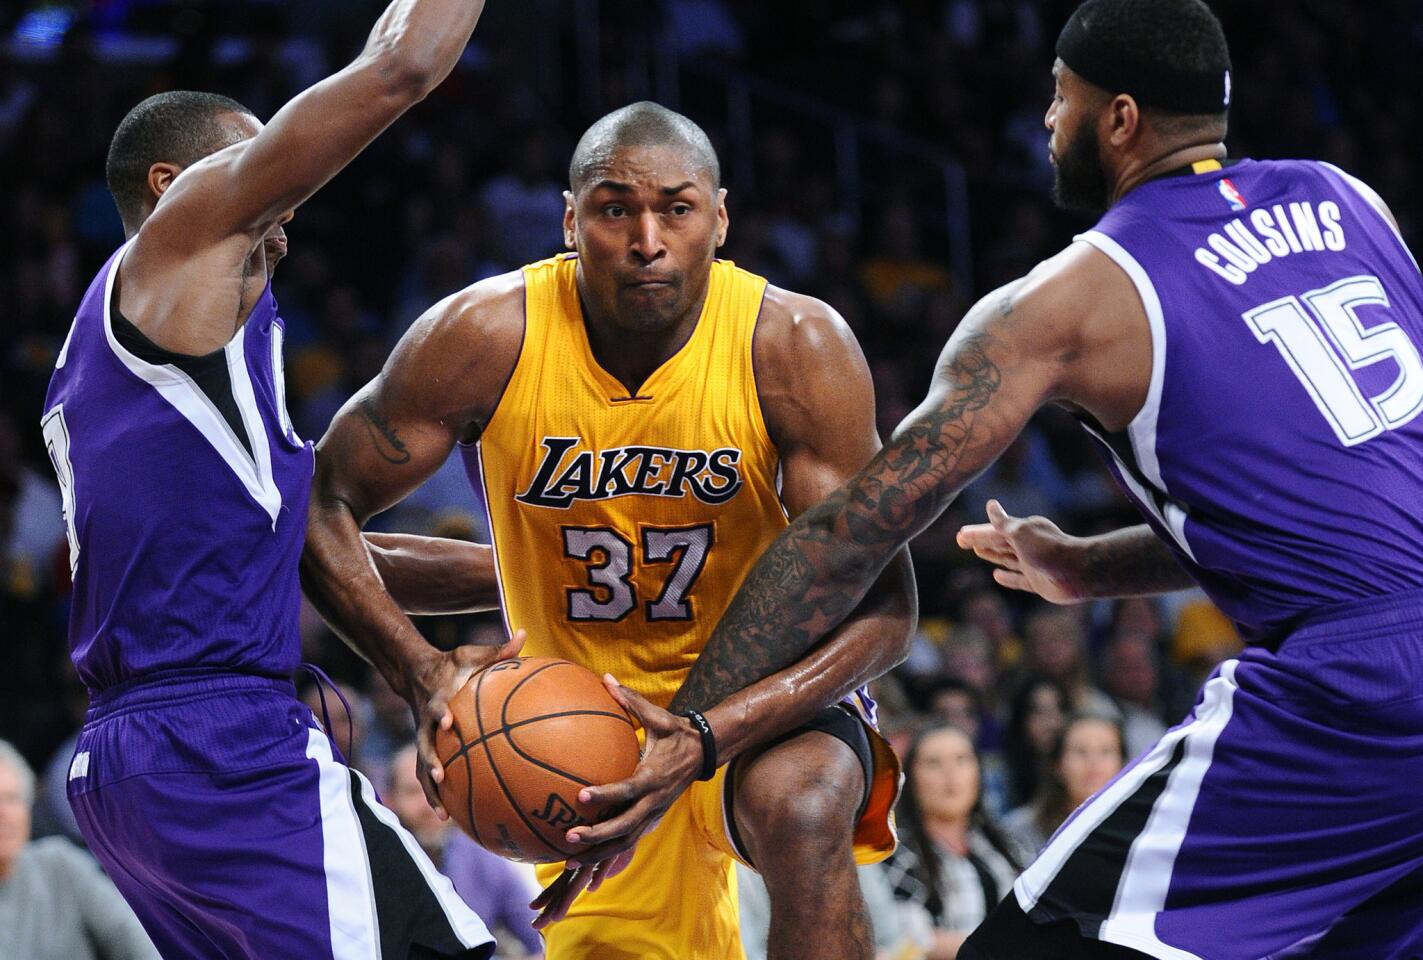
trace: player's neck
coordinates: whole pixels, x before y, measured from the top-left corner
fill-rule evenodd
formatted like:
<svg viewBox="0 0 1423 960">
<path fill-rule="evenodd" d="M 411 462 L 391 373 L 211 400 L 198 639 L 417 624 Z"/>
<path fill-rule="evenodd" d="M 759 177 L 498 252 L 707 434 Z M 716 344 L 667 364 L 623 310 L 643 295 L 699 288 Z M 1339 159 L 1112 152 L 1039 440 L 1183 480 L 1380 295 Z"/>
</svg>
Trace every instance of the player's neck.
<svg viewBox="0 0 1423 960">
<path fill-rule="evenodd" d="M 1155 158 L 1130 163 L 1118 174 L 1112 199 L 1114 205 L 1132 190 L 1153 178 L 1202 160 L 1224 160 L 1228 154 L 1223 142 L 1213 142 L 1208 144 L 1196 144 L 1175 148 Z"/>
<path fill-rule="evenodd" d="M 616 323 L 612 317 L 601 314 L 584 300 L 584 315 L 590 348 L 597 363 L 628 389 L 630 395 L 635 395 L 650 376 L 685 345 L 694 333 L 705 303 L 706 291 L 703 293 L 682 316 L 663 330 L 633 333 Z"/>
</svg>

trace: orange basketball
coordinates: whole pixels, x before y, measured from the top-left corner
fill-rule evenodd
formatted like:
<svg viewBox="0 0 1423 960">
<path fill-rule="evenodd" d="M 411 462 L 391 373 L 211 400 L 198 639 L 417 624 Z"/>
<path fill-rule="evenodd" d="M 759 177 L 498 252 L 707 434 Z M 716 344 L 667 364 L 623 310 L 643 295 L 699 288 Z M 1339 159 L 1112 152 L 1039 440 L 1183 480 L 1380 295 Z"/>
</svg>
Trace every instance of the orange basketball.
<svg viewBox="0 0 1423 960">
<path fill-rule="evenodd" d="M 499 662 L 472 676 L 450 701 L 453 724 L 449 731 L 437 731 L 436 750 L 445 771 L 439 790 L 442 803 L 453 819 L 478 843 L 506 858 L 530 862 L 559 862 L 576 851 L 563 840 L 570 827 L 602 819 L 600 812 L 577 801 L 580 788 L 623 780 L 632 773 L 639 759 L 639 745 L 631 718 L 592 671 L 556 658 L 520 658 Z"/>
</svg>

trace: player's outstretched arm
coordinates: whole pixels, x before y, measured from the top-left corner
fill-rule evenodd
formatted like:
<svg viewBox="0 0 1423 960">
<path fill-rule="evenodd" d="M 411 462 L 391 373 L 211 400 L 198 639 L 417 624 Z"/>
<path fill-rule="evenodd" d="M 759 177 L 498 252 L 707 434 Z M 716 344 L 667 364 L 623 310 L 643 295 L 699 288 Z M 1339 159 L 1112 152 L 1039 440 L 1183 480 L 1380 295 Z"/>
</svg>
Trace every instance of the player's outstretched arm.
<svg viewBox="0 0 1423 960">
<path fill-rule="evenodd" d="M 886 445 L 865 468 L 821 503 L 800 515 L 762 556 L 746 578 L 684 685 L 684 690 L 739 689 L 796 661 L 855 609 L 891 558 L 940 514 L 963 487 L 991 463 L 1013 441 L 1036 409 L 1055 396 L 1063 360 L 1051 327 L 1009 287 L 994 293 L 971 309 L 942 353 L 929 397 L 903 422 Z"/>
<path fill-rule="evenodd" d="M 257 136 L 218 153 L 178 176 L 145 227 L 191 246 L 248 232 L 260 235 L 287 212 L 300 205 L 352 161 L 378 135 L 440 84 L 452 71 L 469 40 L 483 8 L 485 0 L 394 0 L 376 23 L 361 54 L 344 69 L 312 86 L 281 108 Z"/>
<path fill-rule="evenodd" d="M 868 465 L 822 503 L 801 514 L 766 551 L 744 581 L 684 684 L 685 689 L 739 689 L 798 660 L 855 608 L 893 555 L 939 516 L 956 495 L 1002 453 L 1041 405 L 1058 400 L 1084 408 L 1110 429 L 1124 428 L 1144 402 L 1151 369 L 1150 335 L 1145 313 L 1129 278 L 1103 254 L 1079 242 L 1035 268 L 1029 275 L 990 294 L 970 309 L 941 354 L 930 393 Z"/>
<path fill-rule="evenodd" d="M 826 304 L 773 288 L 768 292 L 757 332 L 755 360 L 762 410 L 781 457 L 783 503 L 793 518 L 826 499 L 880 450 L 872 377 L 858 344 L 845 322 Z M 817 712 L 900 663 L 907 654 L 917 616 L 917 599 L 909 551 L 901 549 L 848 618 L 806 657 L 782 670 L 771 670 L 738 687 L 718 683 L 708 673 L 697 674 L 701 682 L 684 684 L 669 706 L 674 715 L 690 709 L 706 714 L 716 733 L 719 755 L 725 760 L 810 720 Z M 754 650 L 741 652 L 754 660 Z"/>
<path fill-rule="evenodd" d="M 995 499 L 987 504 L 988 523 L 965 525 L 957 534 L 958 545 L 995 565 L 994 578 L 1003 587 L 1034 593 L 1055 604 L 1070 604 L 1088 600 L 1154 595 L 1195 586 L 1195 582 L 1169 547 L 1146 523 L 1091 537 L 1075 537 L 1064 533 L 1052 521 L 1040 516 L 1021 518 L 1009 515 Z"/>
<path fill-rule="evenodd" d="M 492 549 L 489 545 L 454 539 L 383 533 L 365 533 L 364 537 L 372 560 L 387 591 L 406 615 L 444 615 L 488 611 L 500 606 Z"/>
<path fill-rule="evenodd" d="M 733 710 L 763 693 L 752 687 L 798 663 L 860 606 L 891 560 L 948 505 L 953 496 L 1009 446 L 1039 405 L 1057 396 L 1064 368 L 1078 349 L 1070 323 L 1060 322 L 1055 286 L 1041 277 L 1002 289 L 972 308 L 943 352 L 931 393 L 869 464 L 819 504 L 800 514 L 763 554 L 744 581 L 677 695 L 686 703 L 726 690 L 731 698 L 708 717 L 721 759 L 724 730 L 739 730 Z M 607 821 L 570 832 L 570 839 L 591 845 L 580 863 L 602 862 L 625 852 L 697 773 L 702 752 L 665 711 L 658 711 L 625 689 L 614 692 L 639 713 L 649 730 L 645 759 L 627 781 L 583 790 L 579 798 L 600 805 L 632 805 Z M 558 911 L 568 897 L 552 888 L 534 905 Z M 828 416 L 818 405 L 809 415 Z M 727 754 L 737 745 L 727 736 Z"/>
<path fill-rule="evenodd" d="M 513 274 L 484 282 L 437 305 L 407 332 L 378 376 L 341 409 L 318 448 L 301 571 L 305 593 L 337 633 L 373 664 L 416 713 L 421 750 L 421 778 L 433 806 L 439 807 L 434 785 L 441 779 L 431 749 L 434 725 L 449 723 L 445 702 L 474 670 L 518 651 L 515 642 L 498 649 L 465 646 L 445 655 L 428 644 L 388 592 L 360 531 L 367 519 L 401 500 L 445 462 L 462 431 L 478 431 L 490 415 L 517 358 L 522 330 L 522 278 Z"/>
</svg>

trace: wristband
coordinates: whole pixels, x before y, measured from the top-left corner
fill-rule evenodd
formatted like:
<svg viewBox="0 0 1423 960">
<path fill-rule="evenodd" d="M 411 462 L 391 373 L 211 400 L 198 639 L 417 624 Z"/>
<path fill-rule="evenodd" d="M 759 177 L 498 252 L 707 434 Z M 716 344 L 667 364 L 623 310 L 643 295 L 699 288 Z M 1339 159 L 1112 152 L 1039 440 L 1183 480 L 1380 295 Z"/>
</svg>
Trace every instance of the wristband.
<svg viewBox="0 0 1423 960">
<path fill-rule="evenodd" d="M 690 720 L 700 736 L 703 757 L 701 769 L 697 780 L 702 781 L 709 781 L 715 774 L 718 766 L 716 745 L 713 732 L 706 718 L 699 712 L 695 710 L 688 710 L 682 715 Z"/>
</svg>

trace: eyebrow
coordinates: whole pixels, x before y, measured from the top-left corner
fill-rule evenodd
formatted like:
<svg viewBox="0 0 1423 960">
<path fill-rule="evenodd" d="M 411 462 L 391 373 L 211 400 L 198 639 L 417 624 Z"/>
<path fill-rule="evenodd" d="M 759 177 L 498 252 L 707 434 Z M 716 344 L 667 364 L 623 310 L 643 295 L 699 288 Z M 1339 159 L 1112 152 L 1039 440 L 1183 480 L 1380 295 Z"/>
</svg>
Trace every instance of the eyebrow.
<svg viewBox="0 0 1423 960">
<path fill-rule="evenodd" d="M 593 189 L 606 189 L 620 193 L 631 193 L 635 191 L 634 185 L 623 182 L 604 179 L 594 185 Z M 696 186 L 695 181 L 688 180 L 674 186 L 665 186 L 660 188 L 659 192 L 666 196 L 673 196 L 685 190 Z"/>
</svg>

